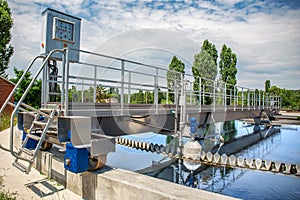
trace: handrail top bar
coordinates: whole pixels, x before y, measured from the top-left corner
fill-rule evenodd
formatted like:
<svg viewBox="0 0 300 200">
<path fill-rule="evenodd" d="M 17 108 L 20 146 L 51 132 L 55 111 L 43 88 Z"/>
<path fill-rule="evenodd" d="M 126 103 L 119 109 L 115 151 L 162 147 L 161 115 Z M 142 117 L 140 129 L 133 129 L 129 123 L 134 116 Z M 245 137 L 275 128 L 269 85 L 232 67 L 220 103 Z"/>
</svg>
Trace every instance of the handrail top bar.
<svg viewBox="0 0 300 200">
<path fill-rule="evenodd" d="M 123 61 L 134 64 L 139 65 L 145 66 L 148 67 L 157 69 L 165 71 L 171 71 L 175 73 L 181 74 L 180 72 L 172 70 L 165 69 L 161 67 L 156 66 L 142 63 L 137 61 L 134 61 L 118 57 L 111 56 L 103 54 L 92 52 L 85 50 L 69 48 L 70 50 L 77 51 L 84 53 L 90 54 L 103 57 L 116 60 Z"/>
<path fill-rule="evenodd" d="M 164 68 L 148 64 L 143 63 L 136 61 L 131 60 L 119 57 L 107 55 L 103 54 L 80 49 L 68 48 L 69 50 L 76 51 L 80 52 L 94 55 L 99 56 L 106 58 L 122 61 L 134 64 L 143 66 L 160 70 L 170 72 L 176 73 L 179 75 L 183 74 L 184 76 L 191 77 L 195 77 L 191 74 L 184 74 L 177 71 L 168 69 L 164 69 Z M 215 82 L 219 82 L 227 86 L 231 86 L 233 87 L 245 89 L 250 91 L 254 91 L 257 89 L 250 88 L 243 86 L 235 85 L 227 83 L 217 79 L 218 80 L 215 80 L 199 76 L 197 77 L 200 78 L 204 80 Z M 106 67 L 104 66 L 103 66 L 95 64 L 82 62 L 79 61 L 78 64 L 84 64 L 97 67 Z M 133 71 L 125 70 L 127 72 L 131 72 Z M 110 68 L 113 69 L 119 69 L 117 68 Z M 259 89 L 258 91 L 260 91 Z M 265 92 L 264 90 L 263 92 Z"/>
</svg>

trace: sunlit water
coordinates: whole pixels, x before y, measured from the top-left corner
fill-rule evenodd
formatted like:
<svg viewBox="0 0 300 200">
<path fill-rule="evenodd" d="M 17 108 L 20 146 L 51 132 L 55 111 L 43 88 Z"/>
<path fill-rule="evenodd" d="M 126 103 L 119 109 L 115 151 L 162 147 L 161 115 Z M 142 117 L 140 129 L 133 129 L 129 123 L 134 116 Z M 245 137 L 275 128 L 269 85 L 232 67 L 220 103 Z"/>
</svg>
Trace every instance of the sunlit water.
<svg viewBox="0 0 300 200">
<path fill-rule="evenodd" d="M 175 162 L 164 168 L 148 173 L 148 175 L 180 184 L 201 189 L 244 199 L 300 199 L 300 177 L 291 176 L 269 172 L 237 168 L 213 167 L 207 166 L 206 169 L 200 172 L 192 172 L 186 169 L 183 164 L 179 164 L 175 159 Z M 300 163 L 300 126 L 289 125 L 280 127 L 280 132 L 236 154 L 238 156 L 254 158 L 260 158 L 263 160 L 282 161 L 281 162 L 296 164 Z M 170 160 L 170 158 L 160 154 L 143 151 L 116 144 L 115 152 L 109 153 L 107 157 L 107 165 L 111 167 L 127 169 L 133 171 L 141 170 Z M 169 139 L 164 135 L 149 133 L 142 134 L 123 136 L 132 139 L 166 145 Z M 229 137 L 236 138 L 251 133 L 254 126 L 246 126 L 243 122 L 237 121 L 233 124 L 236 132 Z M 217 132 L 218 127 L 222 127 L 217 124 L 215 128 Z"/>
</svg>

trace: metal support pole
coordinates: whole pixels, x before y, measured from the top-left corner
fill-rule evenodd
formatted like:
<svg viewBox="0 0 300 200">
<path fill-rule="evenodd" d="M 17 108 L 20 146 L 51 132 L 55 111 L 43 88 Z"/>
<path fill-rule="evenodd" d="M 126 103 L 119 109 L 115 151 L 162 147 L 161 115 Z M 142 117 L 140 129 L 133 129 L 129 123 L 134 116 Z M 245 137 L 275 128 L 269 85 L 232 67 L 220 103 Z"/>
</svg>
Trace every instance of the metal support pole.
<svg viewBox="0 0 300 200">
<path fill-rule="evenodd" d="M 227 111 L 227 99 L 226 90 L 227 86 L 225 82 L 224 93 L 224 101 L 225 111 Z"/>
<path fill-rule="evenodd" d="M 247 100 L 248 110 L 250 110 L 250 102 L 251 94 L 249 88 L 248 90 L 248 95 Z"/>
<path fill-rule="evenodd" d="M 181 153 L 183 144 L 182 141 L 182 134 L 184 127 L 186 123 L 186 84 L 183 79 L 183 74 L 181 74 L 181 87 L 180 102 L 180 125 L 179 138 L 178 140 L 179 144 L 179 148 L 180 152 L 178 152 L 180 155 L 181 157 L 182 151 Z"/>
<path fill-rule="evenodd" d="M 94 70 L 94 84 L 93 97 L 93 101 L 95 104 L 96 100 L 96 96 L 97 82 L 97 68 L 95 65 Z"/>
<path fill-rule="evenodd" d="M 253 108 L 255 111 L 256 107 L 256 94 L 254 89 L 252 100 L 253 98 L 252 104 L 253 102 Z"/>
<path fill-rule="evenodd" d="M 242 112 L 244 108 L 244 89 L 242 87 Z"/>
<path fill-rule="evenodd" d="M 263 106 L 263 110 L 265 107 L 265 93 L 263 91 L 263 101 L 262 99 Z"/>
<path fill-rule="evenodd" d="M 261 109 L 261 100 L 260 89 L 259 91 L 259 105 L 258 103 L 259 109 Z"/>
<path fill-rule="evenodd" d="M 155 109 L 155 113 L 158 114 L 158 68 L 156 68 L 155 83 L 154 98 Z"/>
<path fill-rule="evenodd" d="M 124 60 L 121 60 L 121 94 L 120 94 L 121 96 L 120 100 L 121 102 L 120 101 L 121 107 L 121 115 L 124 115 L 124 71 L 125 65 Z"/>
<path fill-rule="evenodd" d="M 199 77 L 199 112 L 201 112 L 202 107 L 201 103 L 202 105 L 201 98 L 201 94 L 202 90 L 201 89 L 202 85 L 201 81 L 202 81 L 201 77 Z"/>
<path fill-rule="evenodd" d="M 129 73 L 128 76 L 128 94 L 127 103 L 130 104 L 131 92 L 131 72 L 127 72 Z"/>
<path fill-rule="evenodd" d="M 68 111 L 69 107 L 68 109 L 69 104 L 68 93 L 69 77 L 69 50 L 67 47 L 66 52 L 66 66 L 65 81 L 65 104 L 64 108 L 65 106 L 65 111 L 64 115 L 67 116 L 68 116 Z"/>
<path fill-rule="evenodd" d="M 236 87 L 234 85 L 234 96 L 233 94 L 234 102 L 234 111 L 236 111 Z"/>
<path fill-rule="evenodd" d="M 65 91 L 65 77 L 66 61 L 66 55 L 67 54 L 63 53 L 62 60 L 62 77 L 61 90 L 62 88 L 61 93 L 61 103 L 62 109 L 66 109 L 64 108 L 65 104 L 65 95 L 64 97 Z"/>
<path fill-rule="evenodd" d="M 216 82 L 214 80 L 213 89 L 213 109 L 214 113 L 216 109 L 216 89 L 215 91 L 216 86 Z"/>
<path fill-rule="evenodd" d="M 205 104 L 205 85 L 203 83 L 202 87 L 203 95 L 202 96 L 202 100 L 204 106 Z"/>
</svg>

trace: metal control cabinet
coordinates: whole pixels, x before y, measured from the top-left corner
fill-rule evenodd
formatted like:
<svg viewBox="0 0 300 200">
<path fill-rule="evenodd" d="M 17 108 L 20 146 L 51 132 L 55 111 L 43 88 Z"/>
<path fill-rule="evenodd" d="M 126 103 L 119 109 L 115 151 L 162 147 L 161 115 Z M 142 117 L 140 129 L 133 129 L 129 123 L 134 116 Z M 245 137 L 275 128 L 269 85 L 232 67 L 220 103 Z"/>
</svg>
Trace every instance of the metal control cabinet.
<svg viewBox="0 0 300 200">
<path fill-rule="evenodd" d="M 49 8 L 48 8 L 42 12 L 43 19 L 42 26 L 41 54 L 44 55 L 48 54 L 51 50 L 56 49 L 62 49 L 68 47 L 72 49 L 80 49 L 80 35 L 81 19 Z M 79 62 L 79 51 L 70 51 L 69 57 L 69 61 L 75 62 Z M 62 53 L 55 53 L 52 57 L 53 59 L 62 60 Z"/>
</svg>

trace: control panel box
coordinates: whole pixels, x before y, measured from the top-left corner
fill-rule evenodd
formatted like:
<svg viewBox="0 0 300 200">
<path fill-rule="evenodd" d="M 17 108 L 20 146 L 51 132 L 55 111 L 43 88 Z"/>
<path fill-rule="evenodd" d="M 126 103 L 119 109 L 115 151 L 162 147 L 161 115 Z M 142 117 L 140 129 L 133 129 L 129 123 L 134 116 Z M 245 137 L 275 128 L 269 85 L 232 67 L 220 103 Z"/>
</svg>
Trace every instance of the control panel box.
<svg viewBox="0 0 300 200">
<path fill-rule="evenodd" d="M 80 35 L 81 19 L 49 8 L 48 8 L 42 12 L 43 19 L 42 28 L 41 54 L 46 55 L 54 49 L 62 49 L 68 47 L 72 49 L 80 50 Z M 69 61 L 78 62 L 79 60 L 79 51 L 71 50 L 69 56 Z M 55 53 L 51 58 L 58 60 L 62 60 L 62 53 Z"/>
</svg>

